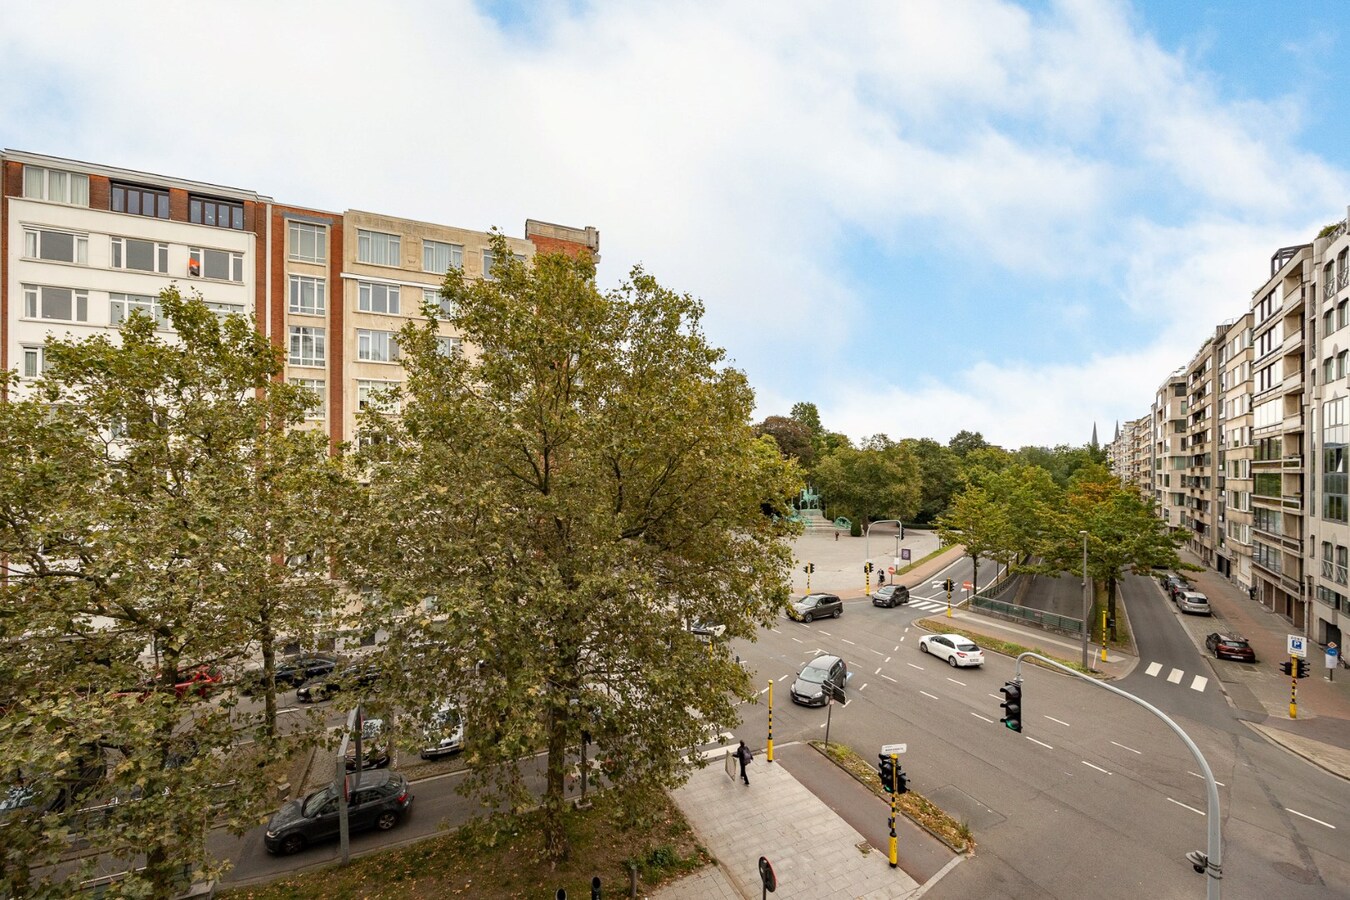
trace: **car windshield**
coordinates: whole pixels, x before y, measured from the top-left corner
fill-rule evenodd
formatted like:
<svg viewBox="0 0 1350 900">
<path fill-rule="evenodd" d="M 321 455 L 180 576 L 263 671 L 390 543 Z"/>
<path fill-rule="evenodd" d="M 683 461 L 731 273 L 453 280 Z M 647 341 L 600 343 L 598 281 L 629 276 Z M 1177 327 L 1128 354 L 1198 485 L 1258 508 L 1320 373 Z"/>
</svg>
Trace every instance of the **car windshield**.
<svg viewBox="0 0 1350 900">
<path fill-rule="evenodd" d="M 806 596 L 800 601 L 800 605 L 807 607 L 813 607 L 817 605 L 819 598 L 812 596 Z"/>
<path fill-rule="evenodd" d="M 1249 643 L 1245 640 L 1235 639 L 1223 639 L 1219 642 L 1227 646 L 1235 648 L 1247 648 Z"/>
<path fill-rule="evenodd" d="M 310 795 L 305 799 L 302 809 L 303 814 L 307 817 L 311 817 L 317 813 L 326 803 L 336 798 L 336 794 L 331 785 L 330 785 Z"/>
<path fill-rule="evenodd" d="M 825 679 L 828 673 L 828 668 L 824 667 L 817 667 L 813 665 L 809 665 L 801 671 L 800 678 L 804 681 L 815 683 L 822 683 Z"/>
</svg>

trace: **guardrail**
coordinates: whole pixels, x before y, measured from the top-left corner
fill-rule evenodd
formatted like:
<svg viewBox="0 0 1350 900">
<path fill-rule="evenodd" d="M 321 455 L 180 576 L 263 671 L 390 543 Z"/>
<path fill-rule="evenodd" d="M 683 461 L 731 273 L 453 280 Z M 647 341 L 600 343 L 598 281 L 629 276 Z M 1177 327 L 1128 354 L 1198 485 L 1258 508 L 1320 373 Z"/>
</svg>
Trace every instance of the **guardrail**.
<svg viewBox="0 0 1350 900">
<path fill-rule="evenodd" d="M 1065 616 L 1036 609 L 1024 607 L 983 596 L 977 595 L 971 599 L 971 608 L 987 613 L 1067 634 L 1078 635 L 1082 634 L 1082 619 Z"/>
</svg>

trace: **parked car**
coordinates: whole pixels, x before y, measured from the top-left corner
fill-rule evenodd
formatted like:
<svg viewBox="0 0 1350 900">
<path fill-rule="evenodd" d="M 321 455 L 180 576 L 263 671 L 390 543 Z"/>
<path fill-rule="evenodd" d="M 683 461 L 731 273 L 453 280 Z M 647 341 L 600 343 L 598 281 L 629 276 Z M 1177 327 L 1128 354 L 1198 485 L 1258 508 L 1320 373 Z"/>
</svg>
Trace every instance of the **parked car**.
<svg viewBox="0 0 1350 900">
<path fill-rule="evenodd" d="M 1217 659 L 1229 659 L 1239 661 L 1256 663 L 1256 655 L 1254 650 L 1245 638 L 1240 636 L 1215 632 L 1207 635 L 1205 643 L 1207 649 L 1213 653 Z"/>
<path fill-rule="evenodd" d="M 1164 591 L 1171 600 L 1175 601 L 1176 595 L 1179 591 L 1192 589 L 1189 581 L 1182 576 L 1175 573 L 1170 573 L 1160 578 L 1160 583 Z"/>
<path fill-rule="evenodd" d="M 873 605 L 888 608 L 892 608 L 898 605 L 908 604 L 910 597 L 909 589 L 902 585 L 892 584 L 880 587 L 870 595 Z"/>
<path fill-rule="evenodd" d="M 297 686 L 307 680 L 325 676 L 333 672 L 337 665 L 336 658 L 324 655 L 295 656 L 277 662 L 274 671 L 275 684 L 278 690 Z M 264 673 L 259 669 L 246 673 L 243 679 L 241 689 L 247 695 L 259 694 L 263 692 Z"/>
<path fill-rule="evenodd" d="M 202 664 L 180 671 L 173 686 L 176 698 L 181 699 L 190 694 L 205 699 L 214 693 L 215 686 L 223 680 L 223 673 L 217 667 L 206 664 Z M 161 683 L 162 673 L 156 672 L 154 677 L 136 686 L 113 691 L 114 696 L 128 696 L 135 695 L 142 701 L 148 698 L 154 691 L 167 691 L 167 686 Z"/>
<path fill-rule="evenodd" d="M 791 600 L 788 607 L 788 616 L 795 620 L 809 623 L 815 619 L 829 617 L 838 618 L 842 613 L 842 601 L 838 596 L 826 593 L 810 593 L 799 599 Z"/>
<path fill-rule="evenodd" d="M 0 788 L 0 825 L 20 810 L 30 809 L 39 814 L 58 813 L 90 801 L 91 792 L 102 784 L 106 776 L 106 764 L 102 750 L 96 744 L 86 744 L 79 747 L 69 765 L 59 774 L 26 775 L 21 771 L 12 771 L 13 781 L 8 787 Z"/>
<path fill-rule="evenodd" d="M 391 763 L 390 744 L 383 719 L 377 718 L 365 719 L 361 730 L 362 740 L 362 751 L 361 768 L 365 769 L 386 767 Z M 357 768 L 355 736 L 349 741 L 346 753 L 346 769 L 351 772 Z"/>
<path fill-rule="evenodd" d="M 301 684 L 297 691 L 296 698 L 302 702 L 319 702 L 330 698 L 341 691 L 369 687 L 378 681 L 380 674 L 378 667 L 372 664 L 356 664 L 320 677 L 308 680 Z"/>
<path fill-rule="evenodd" d="M 807 706 L 822 706 L 826 704 L 830 694 L 839 696 L 845 687 L 849 676 L 847 666 L 842 658 L 831 655 L 820 655 L 804 666 L 790 689 L 790 696 L 793 702 Z"/>
<path fill-rule="evenodd" d="M 339 810 L 340 796 L 330 783 L 302 799 L 289 801 L 272 816 L 266 828 L 264 839 L 266 849 L 273 854 L 292 854 L 309 845 L 338 837 L 339 831 Z M 361 774 L 359 785 L 349 798 L 348 815 L 349 829 L 354 832 L 367 829 L 390 830 L 406 816 L 414 799 L 404 776 L 391 770 Z"/>
<path fill-rule="evenodd" d="M 1177 604 L 1183 613 L 1205 615 L 1212 615 L 1207 596 L 1197 591 L 1182 591 L 1177 596 Z"/>
<path fill-rule="evenodd" d="M 694 621 L 689 624 L 689 631 L 699 640 L 704 643 L 709 643 L 724 636 L 726 629 L 725 624 L 699 621 Z"/>
<path fill-rule="evenodd" d="M 429 760 L 436 759 L 462 750 L 464 746 L 464 728 L 461 716 L 457 708 L 451 704 L 447 704 L 433 714 L 423 732 L 424 745 L 420 753 L 421 758 Z"/>
<path fill-rule="evenodd" d="M 926 635 L 919 640 L 919 648 L 921 652 L 943 659 L 953 667 L 968 667 L 981 666 L 984 660 L 982 651 L 972 640 L 957 634 L 941 634 L 939 635 Z"/>
</svg>

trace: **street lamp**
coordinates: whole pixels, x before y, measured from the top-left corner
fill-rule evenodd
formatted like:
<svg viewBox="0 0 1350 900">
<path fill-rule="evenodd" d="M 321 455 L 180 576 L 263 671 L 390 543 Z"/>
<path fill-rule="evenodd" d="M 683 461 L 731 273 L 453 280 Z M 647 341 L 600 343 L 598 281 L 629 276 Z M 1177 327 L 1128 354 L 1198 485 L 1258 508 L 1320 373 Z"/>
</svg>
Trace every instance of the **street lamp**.
<svg viewBox="0 0 1350 900">
<path fill-rule="evenodd" d="M 1084 668 L 1090 668 L 1089 635 L 1089 623 L 1091 607 L 1090 596 L 1090 584 L 1088 576 L 1087 557 L 1087 544 L 1088 532 L 1080 529 L 1079 534 L 1082 538 L 1083 554 L 1083 604 L 1082 627 L 1082 664 Z"/>
</svg>

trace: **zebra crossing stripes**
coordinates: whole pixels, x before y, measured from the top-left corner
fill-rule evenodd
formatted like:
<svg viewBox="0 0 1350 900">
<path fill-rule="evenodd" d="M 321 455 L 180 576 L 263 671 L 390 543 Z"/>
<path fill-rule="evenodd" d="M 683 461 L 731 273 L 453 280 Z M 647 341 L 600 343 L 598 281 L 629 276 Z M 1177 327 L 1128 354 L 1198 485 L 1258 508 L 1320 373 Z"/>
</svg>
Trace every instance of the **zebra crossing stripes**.
<svg viewBox="0 0 1350 900">
<path fill-rule="evenodd" d="M 945 610 L 947 606 L 946 602 L 941 602 L 930 600 L 914 600 L 912 599 L 908 605 L 924 611 L 932 611 Z"/>
<path fill-rule="evenodd" d="M 1208 678 L 1200 675 L 1194 675 L 1188 687 L 1198 692 L 1202 692 L 1207 688 Z M 1173 684 L 1180 684 L 1187 673 L 1177 668 L 1171 668 L 1166 677 L 1166 681 Z M 1151 677 L 1156 677 L 1162 672 L 1164 665 L 1158 662 L 1151 662 L 1145 669 L 1145 674 Z"/>
</svg>

